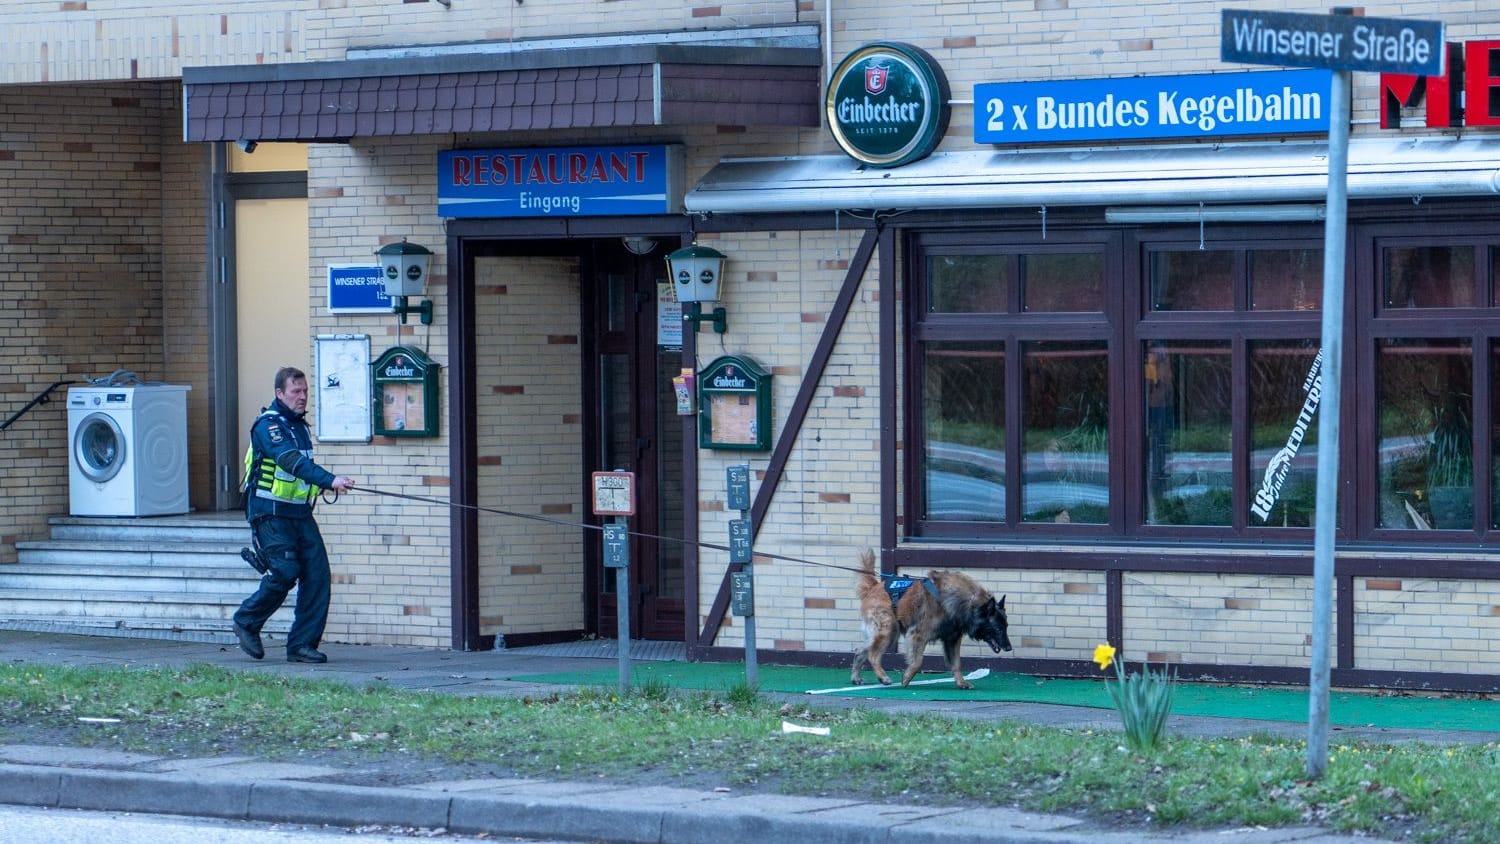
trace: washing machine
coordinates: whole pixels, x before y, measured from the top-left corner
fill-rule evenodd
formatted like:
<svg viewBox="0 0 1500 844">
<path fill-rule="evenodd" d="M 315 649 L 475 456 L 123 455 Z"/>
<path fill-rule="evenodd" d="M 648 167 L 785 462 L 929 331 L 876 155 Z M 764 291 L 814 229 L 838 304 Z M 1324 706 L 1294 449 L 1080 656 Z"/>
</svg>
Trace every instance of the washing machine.
<svg viewBox="0 0 1500 844">
<path fill-rule="evenodd" d="M 188 513 L 188 454 L 186 412 L 187 385 L 136 385 L 124 386 L 95 385 L 71 388 L 68 393 L 68 415 L 70 454 L 70 514 L 77 516 L 144 516 Z"/>
</svg>

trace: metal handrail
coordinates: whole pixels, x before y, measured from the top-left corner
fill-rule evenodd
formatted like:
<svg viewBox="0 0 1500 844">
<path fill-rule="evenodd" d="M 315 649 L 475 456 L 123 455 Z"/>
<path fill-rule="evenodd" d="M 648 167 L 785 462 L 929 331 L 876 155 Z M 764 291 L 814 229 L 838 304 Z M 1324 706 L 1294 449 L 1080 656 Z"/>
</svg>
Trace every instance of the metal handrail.
<svg viewBox="0 0 1500 844">
<path fill-rule="evenodd" d="M 51 393 L 59 387 L 80 382 L 69 380 L 60 380 L 53 383 L 8 418 L 4 423 L 0 423 L 0 432 L 8 429 L 11 425 L 32 408 L 41 404 L 45 404 L 49 401 Z"/>
</svg>

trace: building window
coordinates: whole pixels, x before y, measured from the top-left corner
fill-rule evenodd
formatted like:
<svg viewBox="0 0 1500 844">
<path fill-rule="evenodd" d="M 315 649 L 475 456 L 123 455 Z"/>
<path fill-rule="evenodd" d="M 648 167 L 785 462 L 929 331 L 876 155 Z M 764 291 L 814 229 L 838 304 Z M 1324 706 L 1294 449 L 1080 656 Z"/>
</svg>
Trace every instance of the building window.
<svg viewBox="0 0 1500 844">
<path fill-rule="evenodd" d="M 1412 540 L 1492 542 L 1500 537 L 1500 441 L 1500 390 L 1495 389 L 1500 370 L 1500 235 L 1491 224 L 1455 224 L 1424 236 L 1398 224 L 1373 230 L 1366 248 L 1373 259 L 1372 274 L 1376 281 L 1374 317 L 1367 322 L 1374 396 L 1368 442 L 1362 460 L 1374 469 L 1372 528 L 1402 531 Z"/>
<path fill-rule="evenodd" d="M 1022 419 L 1022 519 L 1027 522 L 1107 524 L 1109 520 L 1109 451 L 1108 350 L 1105 342 L 1043 342 L 1023 343 L 1023 375 L 1024 385 Z"/>
<path fill-rule="evenodd" d="M 1108 296 L 1105 237 L 1049 239 L 1046 245 L 997 243 L 967 235 L 931 234 L 914 243 L 913 352 L 908 362 L 915 403 L 912 477 L 918 481 L 909 502 L 920 532 L 936 535 L 992 535 L 1036 523 L 1073 531 L 1110 523 L 1110 325 L 1105 316 Z"/>
<path fill-rule="evenodd" d="M 908 428 L 907 532 L 913 536 L 972 538 L 1109 536 L 1212 541 L 1308 540 L 1315 522 L 1320 413 L 1335 411 L 1322 403 L 1320 349 L 1323 254 L 1320 230 L 1249 227 L 1219 229 L 1205 250 L 1193 239 L 1152 239 L 1147 229 L 1130 233 L 1053 231 L 1046 240 L 1014 233 L 928 232 L 912 234 Z M 1490 543 L 1500 536 L 1500 265 L 1500 232 L 1492 222 L 1430 226 L 1372 223 L 1354 225 L 1343 370 L 1339 524 L 1341 539 Z"/>
<path fill-rule="evenodd" d="M 1144 370 L 1147 435 L 1145 445 L 1146 484 L 1145 523 L 1153 525 L 1232 525 L 1233 485 L 1232 432 L 1233 398 L 1231 345 L 1223 340 L 1153 342 L 1146 343 Z"/>
<path fill-rule="evenodd" d="M 1455 338 L 1382 339 L 1376 343 L 1378 460 L 1379 527 L 1473 530 L 1473 413 L 1471 391 L 1473 363 L 1468 340 Z"/>
<path fill-rule="evenodd" d="M 1309 377 L 1317 358 L 1318 342 L 1313 339 L 1294 340 L 1261 340 L 1248 343 L 1249 379 L 1249 422 L 1251 499 L 1249 525 L 1254 526 L 1309 528 L 1313 526 L 1318 440 L 1317 398 Z"/>
<path fill-rule="evenodd" d="M 1005 420 L 1005 355 L 1002 343 L 927 343 L 920 378 L 925 436 L 923 448 L 924 519 L 940 521 L 996 522 L 1004 520 L 1006 435 Z"/>
</svg>

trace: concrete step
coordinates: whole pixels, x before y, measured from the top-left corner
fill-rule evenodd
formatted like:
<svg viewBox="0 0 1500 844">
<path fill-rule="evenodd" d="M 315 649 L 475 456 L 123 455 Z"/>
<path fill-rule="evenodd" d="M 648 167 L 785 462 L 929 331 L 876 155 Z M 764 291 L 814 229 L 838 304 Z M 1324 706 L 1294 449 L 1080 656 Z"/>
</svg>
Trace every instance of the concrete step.
<svg viewBox="0 0 1500 844">
<path fill-rule="evenodd" d="M 174 542 L 179 541 L 231 543 L 249 544 L 251 531 L 240 513 L 216 513 L 212 514 L 140 518 L 112 517 L 54 517 L 49 520 L 49 536 L 55 540 L 90 540 L 101 539 L 144 542 Z"/>
<path fill-rule="evenodd" d="M 152 541 L 105 539 L 89 539 L 22 541 L 16 543 L 18 562 L 37 565 L 93 565 L 141 568 L 158 566 L 168 568 L 203 567 L 214 568 L 238 565 L 248 567 L 239 556 L 240 549 L 248 543 L 248 535 L 245 543 L 228 542 Z"/>
<path fill-rule="evenodd" d="M 236 555 L 233 566 L 138 566 L 129 561 L 109 565 L 24 562 L 0 567 L 0 589 L 65 590 L 80 594 L 97 590 L 158 593 L 182 592 L 200 596 L 240 596 L 237 600 L 241 600 L 255 590 L 259 575 Z"/>
<path fill-rule="evenodd" d="M 83 594 L 73 590 L 50 590 L 26 588 L 0 588 L 0 618 L 39 617 L 117 621 L 156 618 L 187 626 L 200 626 L 196 623 L 212 621 L 227 625 L 238 605 L 253 592 L 253 587 L 234 594 L 208 595 L 180 591 L 161 593 L 92 589 Z M 290 614 L 295 602 L 295 588 L 280 612 Z"/>
<path fill-rule="evenodd" d="M 148 617 L 114 620 L 105 620 L 58 616 L 0 617 L 0 629 L 33 632 L 133 638 L 197 641 L 237 647 L 237 640 L 227 622 L 193 622 L 185 623 L 180 620 Z M 262 632 L 263 641 L 269 647 L 283 643 L 291 622 L 290 614 L 279 612 L 268 621 Z"/>
<path fill-rule="evenodd" d="M 251 542 L 250 530 L 238 512 L 158 517 L 128 518 L 59 516 L 49 520 L 49 540 L 16 542 L 18 563 L 0 567 L 0 629 L 151 638 L 185 638 L 235 646 L 230 624 L 232 613 L 256 589 L 258 575 L 240 558 L 239 550 Z M 296 590 L 263 631 L 270 637 L 283 637 L 291 622 Z"/>
</svg>

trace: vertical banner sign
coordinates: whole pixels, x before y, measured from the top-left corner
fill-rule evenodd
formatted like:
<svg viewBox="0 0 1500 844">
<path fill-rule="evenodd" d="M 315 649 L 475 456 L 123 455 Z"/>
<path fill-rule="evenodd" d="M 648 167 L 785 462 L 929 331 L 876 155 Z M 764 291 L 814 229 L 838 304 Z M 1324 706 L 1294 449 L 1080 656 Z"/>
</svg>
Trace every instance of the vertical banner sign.
<svg viewBox="0 0 1500 844">
<path fill-rule="evenodd" d="M 1306 398 L 1286 444 L 1269 461 L 1260 490 L 1256 492 L 1250 510 L 1264 522 L 1268 519 L 1281 491 L 1296 455 L 1317 410 L 1321 395 L 1321 375 L 1322 355 L 1321 350 L 1314 360 L 1302 388 L 1306 394 Z"/>
</svg>

